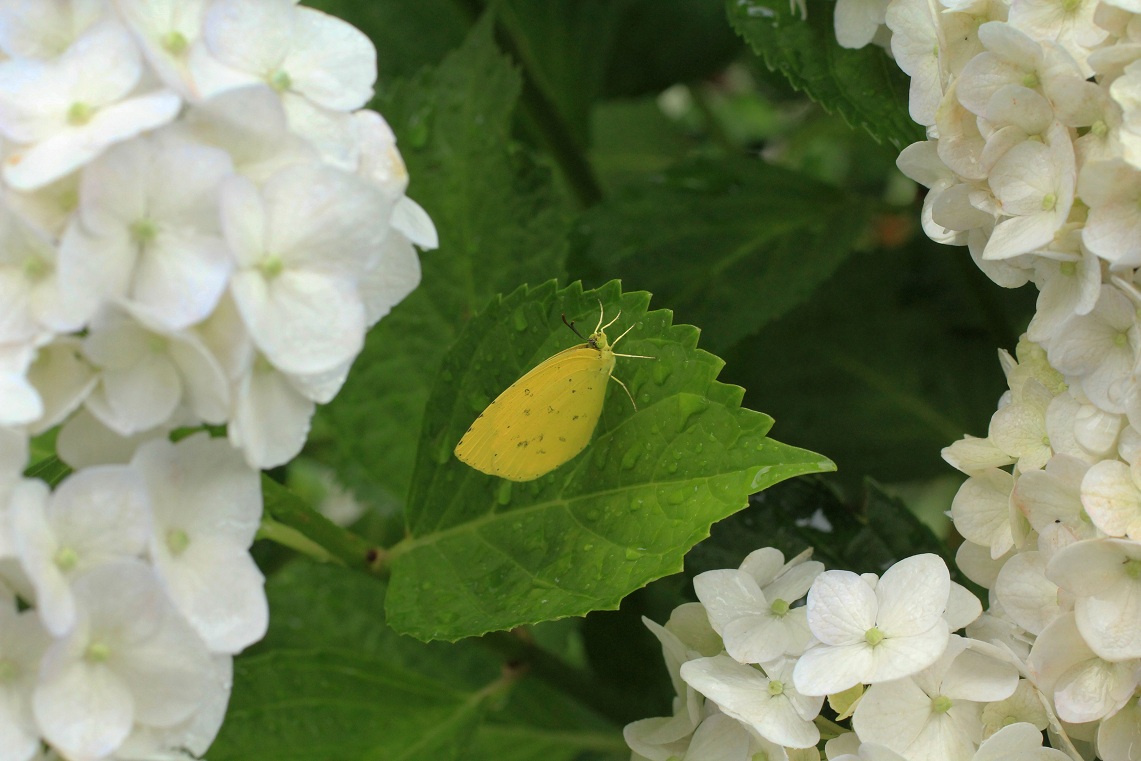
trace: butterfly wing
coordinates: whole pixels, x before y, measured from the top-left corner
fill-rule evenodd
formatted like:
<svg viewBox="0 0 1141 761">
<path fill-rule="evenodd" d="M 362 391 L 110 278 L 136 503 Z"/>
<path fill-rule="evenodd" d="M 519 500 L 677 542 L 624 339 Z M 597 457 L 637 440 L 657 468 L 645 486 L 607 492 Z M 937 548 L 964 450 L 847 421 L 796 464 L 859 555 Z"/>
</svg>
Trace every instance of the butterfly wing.
<svg viewBox="0 0 1141 761">
<path fill-rule="evenodd" d="M 533 480 L 553 470 L 579 454 L 589 443 L 602 410 L 608 381 L 614 366 L 614 355 L 582 344 L 560 352 L 531 370 L 498 396 L 472 424 L 455 448 L 455 454 L 461 461 L 482 472 L 516 481 Z"/>
</svg>

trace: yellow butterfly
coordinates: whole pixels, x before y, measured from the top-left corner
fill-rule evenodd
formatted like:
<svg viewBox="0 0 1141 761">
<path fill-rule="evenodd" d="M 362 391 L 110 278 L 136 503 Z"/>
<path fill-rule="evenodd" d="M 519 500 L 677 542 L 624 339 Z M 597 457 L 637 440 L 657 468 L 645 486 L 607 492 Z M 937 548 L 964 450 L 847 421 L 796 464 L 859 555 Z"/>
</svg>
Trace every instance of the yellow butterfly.
<svg viewBox="0 0 1141 761">
<path fill-rule="evenodd" d="M 530 481 L 550 472 L 578 455 L 589 444 L 603 408 L 608 380 L 615 380 L 635 402 L 623 382 L 612 376 L 617 357 L 654 358 L 641 355 L 618 354 L 612 349 L 632 329 L 632 325 L 610 344 L 604 331 L 620 318 L 620 313 L 604 327 L 602 313 L 595 331 L 580 345 L 563 350 L 536 366 L 504 391 L 478 416 L 456 446 L 454 452 L 461 461 L 482 472 L 514 481 Z M 564 314 L 563 321 L 581 338 L 572 321 L 567 323 Z"/>
</svg>

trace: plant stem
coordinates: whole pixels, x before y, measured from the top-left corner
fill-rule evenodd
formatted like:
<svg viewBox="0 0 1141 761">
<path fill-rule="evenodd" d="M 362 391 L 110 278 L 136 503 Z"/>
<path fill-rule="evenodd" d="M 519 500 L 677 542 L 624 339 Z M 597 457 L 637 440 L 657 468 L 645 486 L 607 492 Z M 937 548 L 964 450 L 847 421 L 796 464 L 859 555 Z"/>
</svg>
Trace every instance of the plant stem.
<svg viewBox="0 0 1141 761">
<path fill-rule="evenodd" d="M 524 54 L 524 48 L 506 24 L 502 23 L 497 15 L 494 24 L 495 37 L 498 45 L 519 67 L 522 80 L 521 105 L 525 126 L 547 149 L 561 171 L 566 182 L 580 206 L 587 209 L 603 199 L 602 189 L 585 154 L 560 114 L 556 105 L 537 83 L 535 62 Z M 483 0 L 454 0 L 458 6 L 474 23 L 485 11 Z"/>
<path fill-rule="evenodd" d="M 267 519 L 263 520 L 262 533 L 268 538 L 315 557 L 317 551 L 323 552 L 328 559 L 354 570 L 385 577 L 388 572 L 385 561 L 386 555 L 383 549 L 370 544 L 355 534 L 335 524 L 313 509 L 282 485 L 263 475 L 262 485 Z"/>
</svg>

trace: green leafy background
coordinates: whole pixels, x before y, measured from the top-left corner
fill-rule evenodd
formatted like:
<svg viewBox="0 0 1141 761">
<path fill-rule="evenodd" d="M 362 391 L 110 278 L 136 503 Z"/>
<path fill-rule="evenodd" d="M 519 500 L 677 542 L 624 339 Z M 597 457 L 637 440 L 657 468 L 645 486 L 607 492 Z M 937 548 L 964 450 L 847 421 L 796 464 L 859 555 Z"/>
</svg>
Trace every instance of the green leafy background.
<svg viewBox="0 0 1141 761">
<path fill-rule="evenodd" d="M 1001 292 L 974 268 L 964 250 L 931 245 L 917 228 L 919 195 L 893 166 L 899 148 L 923 136 L 906 115 L 907 80 L 879 48 L 843 51 L 832 38 L 832 0 L 811 0 L 806 22 L 783 0 L 500 0 L 489 14 L 482 0 L 318 0 L 312 4 L 358 25 L 377 45 L 380 75 L 374 104 L 394 128 L 412 180 L 408 193 L 428 211 L 440 232 L 440 248 L 422 254 L 423 284 L 372 331 L 341 395 L 318 413 L 304 463 L 330 470 L 366 508 L 353 541 L 381 548 L 382 577 L 309 562 L 266 542 L 254 550 L 267 575 L 272 614 L 268 637 L 236 660 L 232 705 L 210 761 L 616 761 L 629 758 L 620 733 L 624 722 L 671 712 L 672 693 L 659 650 L 640 617 L 663 621 L 677 604 L 694 598 L 689 579 L 704 569 L 735 566 L 752 549 L 773 544 L 789 555 L 811 545 L 828 566 L 875 572 L 916 551 L 951 553 L 952 536 L 943 514 L 958 483 L 937 452 L 965 432 L 981 434 L 1004 386 L 994 350 L 1012 347 L 1033 306 L 1031 292 Z M 560 313 L 592 325 L 599 302 L 634 328 L 622 348 L 659 360 L 619 360 L 616 372 L 639 400 L 636 412 L 618 387 L 611 388 L 594 441 L 582 455 L 534 483 L 513 484 L 477 473 L 450 456 L 459 435 L 488 401 L 530 367 L 577 341 L 561 324 Z M 293 485 L 301 469 L 272 474 Z M 782 479 L 831 467 L 837 474 Z"/>
</svg>

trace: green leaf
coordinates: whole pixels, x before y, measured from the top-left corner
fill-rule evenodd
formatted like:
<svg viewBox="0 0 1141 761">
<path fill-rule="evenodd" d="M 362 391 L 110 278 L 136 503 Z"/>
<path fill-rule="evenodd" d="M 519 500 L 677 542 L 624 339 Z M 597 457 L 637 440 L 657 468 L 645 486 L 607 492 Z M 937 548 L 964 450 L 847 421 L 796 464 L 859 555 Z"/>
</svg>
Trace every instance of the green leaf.
<svg viewBox="0 0 1141 761">
<path fill-rule="evenodd" d="M 931 553 L 943 557 L 956 581 L 973 586 L 957 571 L 949 548 L 899 500 L 890 496 L 875 481 L 867 480 L 862 506 L 852 506 L 844 502 L 836 490 L 822 478 L 805 478 L 784 483 L 753 498 L 749 508 L 714 526 L 710 538 L 693 549 L 686 561 L 686 573 L 691 576 L 709 570 L 737 567 L 749 553 L 762 547 L 776 547 L 789 558 L 810 547 L 814 549 L 813 558 L 824 562 L 828 568 L 881 574 L 894 563 L 916 554 Z"/>
<path fill-rule="evenodd" d="M 1000 291 L 977 271 L 964 248 L 948 248 L 918 238 L 904 249 L 857 252 L 804 303 L 726 352 L 726 380 L 747 387 L 746 403 L 762 404 L 807 447 L 828 453 L 854 488 L 865 475 L 890 484 L 950 473 L 939 451 L 968 432 L 984 435 L 996 402 L 1006 388 L 996 357 L 997 346 L 1012 346 L 1014 333 L 1006 325 L 1025 325 L 1033 311 L 1034 290 Z"/>
<path fill-rule="evenodd" d="M 313 456 L 334 468 L 343 482 L 372 503 L 399 502 L 406 494 L 415 453 L 408 443 L 416 438 L 431 383 L 441 360 L 463 323 L 495 294 L 523 282 L 546 280 L 562 273 L 568 220 L 562 198 L 553 190 L 550 174 L 510 139 L 510 125 L 520 87 L 519 75 L 494 46 L 488 22 L 476 27 L 462 48 L 450 55 L 439 68 L 395 87 L 381 108 L 397 133 L 412 180 L 409 193 L 429 212 L 440 234 L 440 249 L 422 254 L 423 278 L 420 287 L 371 330 L 364 348 L 338 398 L 317 413 Z"/>
<path fill-rule="evenodd" d="M 445 361 L 426 414 L 407 512 L 408 538 L 391 549 L 392 579 L 387 605 L 389 622 L 397 629 L 423 639 L 452 639 L 616 606 L 624 595 L 652 580 L 680 569 L 685 552 L 708 533 L 710 524 L 745 506 L 747 495 L 788 477 L 833 468 L 825 458 L 764 438 L 773 421 L 768 416 L 738 407 L 743 390 L 714 381 L 723 362 L 696 347 L 697 329 L 672 325 L 669 311 L 648 312 L 648 293 L 621 293 L 615 282 L 585 294 L 578 283 L 558 292 L 553 282 L 496 299 L 466 328 Z M 622 315 L 615 332 L 635 326 L 620 348 L 626 353 L 652 355 L 656 360 L 620 359 L 614 375 L 625 382 L 639 405 L 636 412 L 618 385 L 611 386 L 592 444 L 580 455 L 548 475 L 524 484 L 483 475 L 454 458 L 452 450 L 476 414 L 525 370 L 575 342 L 561 324 L 560 314 L 586 324 L 597 318 L 600 301 L 607 315 Z"/>
<path fill-rule="evenodd" d="M 610 97 L 628 97 L 659 92 L 672 84 L 693 82 L 712 77 L 730 64 L 740 51 L 741 45 L 725 22 L 724 10 L 719 0 L 639 0 L 631 4 L 615 34 L 621 44 L 616 47 L 608 63 L 604 94 Z"/>
<path fill-rule="evenodd" d="M 657 93 L 675 83 L 699 81 L 725 68 L 739 52 L 742 44 L 727 24 L 720 0 L 511 0 L 498 6 L 499 17 L 510 31 L 525 65 L 557 107 L 581 145 L 592 143 L 587 124 L 592 107 L 607 98 L 623 98 Z"/>
<path fill-rule="evenodd" d="M 883 50 L 871 44 L 857 51 L 843 48 L 836 42 L 833 24 L 835 2 L 831 0 L 812 0 L 806 22 L 790 8 L 789 0 L 725 0 L 730 23 L 771 69 L 782 71 L 794 88 L 804 92 L 830 112 L 841 114 L 850 124 L 861 127 L 878 140 L 887 141 L 899 149 L 924 138 L 924 130 L 912 121 L 908 113 L 908 78 Z"/>
<path fill-rule="evenodd" d="M 211 761 L 323 761 L 327 759 L 371 761 L 459 761 L 481 717 L 485 695 L 478 692 L 466 692 L 391 665 L 384 660 L 349 651 L 312 649 L 295 651 L 281 650 L 238 659 L 235 664 L 234 687 L 224 729 L 208 753 Z"/>
<path fill-rule="evenodd" d="M 450 51 L 461 44 L 470 26 L 466 17 L 454 0 L 418 0 L 414 2 L 362 2 L 358 0 L 306 0 L 305 4 L 336 16 L 352 24 L 366 34 L 376 46 L 379 81 L 376 89 L 382 93 L 397 79 L 413 75 L 425 66 L 438 64 Z"/>
<path fill-rule="evenodd" d="M 804 301 L 843 262 L 870 221 L 873 209 L 867 201 L 764 162 L 739 158 L 725 161 L 694 160 L 634 184 L 582 217 L 575 234 L 575 257 L 587 260 L 591 272 L 643 285 L 677 311 L 679 318 L 703 326 L 703 336 L 713 350 L 724 349 Z"/>
<path fill-rule="evenodd" d="M 343 666 L 355 671 L 362 664 L 382 663 L 386 673 L 412 687 L 413 702 L 390 717 L 375 719 L 384 728 L 406 719 L 418 726 L 428 726 L 452 709 L 458 711 L 474 694 L 500 679 L 504 665 L 497 655 L 474 640 L 453 644 L 420 642 L 396 633 L 385 624 L 383 609 L 387 585 L 380 580 L 336 566 L 297 561 L 270 577 L 266 590 L 273 613 L 267 636 L 237 660 L 234 707 L 209 758 L 247 758 L 239 753 L 255 747 L 278 719 L 259 710 L 254 696 L 272 706 L 283 703 L 322 708 L 329 693 L 320 679 L 298 684 L 288 679 L 274 680 L 273 670 L 279 665 L 299 673 L 304 669 L 330 666 L 338 679 Z M 469 748 L 458 756 L 459 761 L 495 761 L 501 757 L 530 761 L 568 761 L 584 750 L 624 748 L 618 727 L 604 720 L 564 694 L 524 672 L 505 698 L 486 704 L 475 718 L 480 724 L 473 734 L 466 715 L 455 726 L 455 737 L 468 738 Z M 285 756 L 303 761 L 423 757 L 417 754 L 380 756 L 362 751 L 355 728 L 348 728 L 330 715 L 305 720 L 315 725 L 322 717 L 331 724 L 328 732 L 318 728 L 314 741 L 304 747 L 309 755 Z M 448 698 L 437 703 L 420 699 L 422 689 L 434 690 L 440 685 L 450 685 L 440 693 Z M 422 739 L 410 732 L 400 734 L 407 746 L 391 746 L 407 754 Z M 337 682 L 338 687 L 353 688 L 352 679 Z"/>
</svg>

